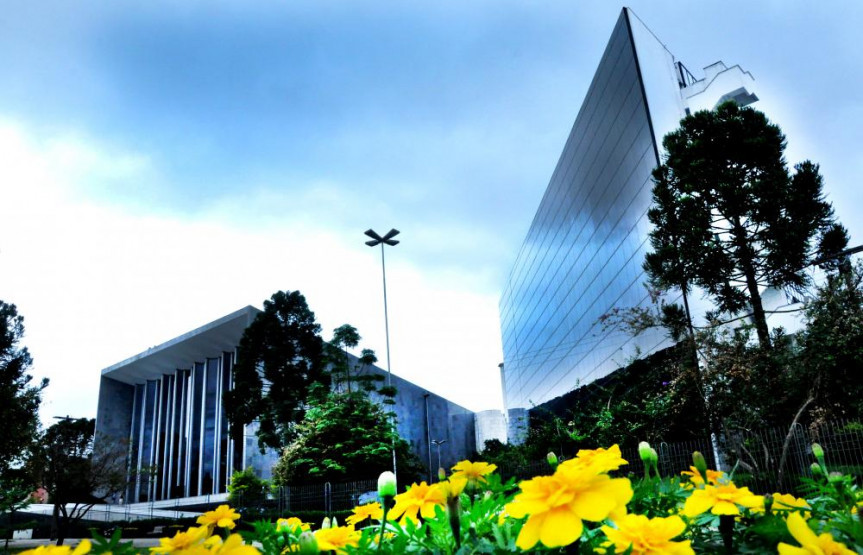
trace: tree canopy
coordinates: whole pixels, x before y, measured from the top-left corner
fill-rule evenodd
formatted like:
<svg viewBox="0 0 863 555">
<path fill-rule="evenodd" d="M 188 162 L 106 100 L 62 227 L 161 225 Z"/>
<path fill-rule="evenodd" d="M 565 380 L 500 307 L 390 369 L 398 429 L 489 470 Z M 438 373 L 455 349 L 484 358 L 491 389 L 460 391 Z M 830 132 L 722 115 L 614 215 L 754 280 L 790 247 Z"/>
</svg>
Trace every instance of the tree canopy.
<svg viewBox="0 0 863 555">
<path fill-rule="evenodd" d="M 338 481 L 376 478 L 383 470 L 392 468 L 392 448 L 395 447 L 399 477 L 407 482 L 420 476 L 423 468 L 411 451 L 408 443 L 399 437 L 390 422 L 391 414 L 369 398 L 365 392 L 354 392 L 348 393 L 332 393 L 311 405 L 298 429 L 297 439 L 283 451 L 281 458 L 273 470 L 275 484 L 288 484 L 312 481 Z"/>
<path fill-rule="evenodd" d="M 94 504 L 103 502 L 121 493 L 128 483 L 126 464 L 127 446 L 116 442 L 106 441 L 100 443 L 98 448 L 94 448 L 95 438 L 95 420 L 83 418 L 77 419 L 68 418 L 61 420 L 47 429 L 39 440 L 38 445 L 27 465 L 34 482 L 40 484 L 47 490 L 54 507 L 54 522 L 58 538 L 58 545 L 62 543 L 68 525 L 83 518 Z"/>
<path fill-rule="evenodd" d="M 31 385 L 32 377 L 28 372 L 32 364 L 32 359 L 26 347 L 19 345 L 24 335 L 24 319 L 18 313 L 15 305 L 0 301 L 0 420 L 3 424 L 0 428 L 0 476 L 13 464 L 20 461 L 37 434 L 38 424 L 38 412 L 42 392 L 48 384 L 48 380 L 44 379 L 36 385 Z"/>
<path fill-rule="evenodd" d="M 822 191 L 823 181 L 817 164 L 807 161 L 797 164 L 791 174 L 784 158 L 786 140 L 779 127 L 771 122 L 759 111 L 727 102 L 712 111 L 699 111 L 682 120 L 680 128 L 666 135 L 663 142 L 666 153 L 665 162 L 654 171 L 653 205 L 648 217 L 655 226 L 650 238 L 654 251 L 646 260 L 645 267 L 653 281 L 662 286 L 678 287 L 687 293 L 693 284 L 706 291 L 720 311 L 735 314 L 747 309 L 751 310 L 759 342 L 763 347 L 770 348 L 770 336 L 760 292 L 762 287 L 801 288 L 809 283 L 803 270 L 817 260 L 841 251 L 847 242 L 847 233 L 833 218 L 833 212 Z"/>
<path fill-rule="evenodd" d="M 234 389 L 225 395 L 225 409 L 234 434 L 238 434 L 244 425 L 256 420 L 260 423 L 258 439 L 260 447 L 284 448 L 295 436 L 295 425 L 303 419 L 306 404 L 312 394 L 324 395 L 329 381 L 324 367 L 323 342 L 319 334 L 321 329 L 302 294 L 297 291 L 278 291 L 264 304 L 264 308 L 245 331 L 240 342 L 236 364 L 233 369 Z"/>
</svg>

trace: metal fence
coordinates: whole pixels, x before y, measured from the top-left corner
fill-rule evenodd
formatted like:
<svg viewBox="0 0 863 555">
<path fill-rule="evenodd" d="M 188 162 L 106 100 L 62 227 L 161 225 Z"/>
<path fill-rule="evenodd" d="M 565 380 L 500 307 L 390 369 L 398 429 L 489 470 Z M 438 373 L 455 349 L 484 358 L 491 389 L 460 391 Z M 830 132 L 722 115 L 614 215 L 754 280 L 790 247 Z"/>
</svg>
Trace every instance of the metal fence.
<svg viewBox="0 0 863 555">
<path fill-rule="evenodd" d="M 660 442 L 652 446 L 657 450 L 659 471 L 664 476 L 677 476 L 692 465 L 692 452 L 699 451 L 704 455 L 709 466 L 729 472 L 734 469 L 734 483 L 749 486 L 755 493 L 798 492 L 804 477 L 811 477 L 810 465 L 814 460 L 810 445 L 816 441 L 824 447 L 828 469 L 853 476 L 860 482 L 863 478 L 863 423 L 850 421 L 836 421 L 817 426 L 785 428 L 727 432 L 714 439 L 706 438 L 677 442 Z M 254 503 L 256 511 L 263 515 L 287 516 L 300 512 L 319 512 L 330 513 L 347 510 L 375 498 L 376 480 L 361 480 L 352 482 L 309 484 L 278 487 L 267 499 Z M 202 496 L 190 507 L 188 499 L 126 505 L 96 505 L 85 518 L 91 521 L 130 521 L 140 519 L 188 517 L 226 501 L 227 495 Z M 499 470 L 502 479 L 524 479 L 550 473 L 549 464 L 544 460 L 525 465 L 510 467 L 502 466 Z M 638 476 L 643 471 L 636 446 L 624 445 L 621 449 L 623 457 L 630 464 L 621 470 Z M 780 465 L 784 468 L 781 477 L 779 473 Z M 45 511 L 53 507 L 46 504 Z"/>
<path fill-rule="evenodd" d="M 315 484 L 278 487 L 277 493 L 277 507 L 280 513 L 285 514 L 303 511 L 323 511 L 329 513 L 336 511 L 349 510 L 358 505 L 366 497 L 373 498 L 376 492 L 377 486 L 376 480 L 362 480 L 349 482 Z"/>
<path fill-rule="evenodd" d="M 752 431 L 737 431 L 724 434 L 720 443 L 726 469 L 735 468 L 735 483 L 746 485 L 758 493 L 770 493 L 778 491 L 797 491 L 802 484 L 804 477 L 812 478 L 810 467 L 815 460 L 811 448 L 812 443 L 818 442 L 825 450 L 825 460 L 828 471 L 852 475 L 859 481 L 863 475 L 863 426 L 860 422 L 836 421 L 815 426 L 805 427 L 798 424 L 791 428 L 776 428 Z"/>
<path fill-rule="evenodd" d="M 699 451 L 704 455 L 709 468 L 733 471 L 735 484 L 748 486 L 755 493 L 796 492 L 803 483 L 803 478 L 812 478 L 810 466 L 815 460 L 812 455 L 811 444 L 818 441 L 824 449 L 828 471 L 834 471 L 853 476 L 859 481 L 863 478 L 863 423 L 851 421 L 836 421 L 807 427 L 798 424 L 791 428 L 773 428 L 760 430 L 727 432 L 715 438 L 703 438 L 679 442 L 662 442 L 653 445 L 659 457 L 658 464 L 662 476 L 677 476 L 692 465 L 692 452 Z M 500 468 L 503 479 L 513 477 L 524 479 L 550 472 L 546 460 L 521 466 Z M 621 448 L 622 456 L 630 463 L 623 471 L 636 474 L 641 474 L 641 460 L 636 446 L 625 445 Z M 783 470 L 780 476 L 780 465 Z"/>
</svg>

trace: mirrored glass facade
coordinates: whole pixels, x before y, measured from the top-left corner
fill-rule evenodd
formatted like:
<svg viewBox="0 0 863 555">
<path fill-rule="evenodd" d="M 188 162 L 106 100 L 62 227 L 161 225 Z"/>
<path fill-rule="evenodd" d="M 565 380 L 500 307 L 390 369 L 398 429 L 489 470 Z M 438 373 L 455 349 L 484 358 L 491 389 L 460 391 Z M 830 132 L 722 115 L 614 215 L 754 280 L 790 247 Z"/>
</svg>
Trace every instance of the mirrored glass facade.
<svg viewBox="0 0 863 555">
<path fill-rule="evenodd" d="M 221 396 L 231 385 L 231 370 L 234 358 L 234 352 L 225 352 L 203 362 L 190 362 L 188 368 L 178 368 L 173 372 L 134 386 L 134 402 L 131 421 L 130 451 L 132 459 L 130 467 L 139 469 L 128 494 L 129 502 L 152 501 L 227 492 L 227 470 L 238 458 L 234 456 L 235 443 L 230 439 Z"/>
<path fill-rule="evenodd" d="M 648 222 L 646 214 L 651 199 L 651 172 L 658 163 L 658 150 L 628 11 L 624 10 L 616 25 L 513 268 L 500 302 L 504 365 L 503 387 L 507 409 L 530 408 L 620 368 L 637 349 L 650 352 L 665 342 L 662 333 L 647 333 L 636 340 L 622 333 L 604 330 L 599 320 L 617 307 L 632 307 L 647 301 L 642 264 L 647 247 Z M 679 97 L 674 80 L 668 82 L 669 98 Z"/>
</svg>

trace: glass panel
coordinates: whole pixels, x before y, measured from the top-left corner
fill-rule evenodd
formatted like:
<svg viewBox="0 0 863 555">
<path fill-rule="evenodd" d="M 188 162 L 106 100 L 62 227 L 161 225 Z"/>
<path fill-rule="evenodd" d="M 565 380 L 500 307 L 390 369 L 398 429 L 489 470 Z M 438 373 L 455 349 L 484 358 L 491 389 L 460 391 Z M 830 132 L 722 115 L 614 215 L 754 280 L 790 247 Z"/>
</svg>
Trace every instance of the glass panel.
<svg viewBox="0 0 863 555">
<path fill-rule="evenodd" d="M 130 447 L 130 460 L 129 469 L 133 476 L 137 478 L 140 465 L 139 459 L 141 440 L 142 409 L 144 400 L 145 384 L 136 384 L 134 395 Z M 134 481 L 129 486 L 126 498 L 129 502 L 137 502 L 136 490 Z"/>
<path fill-rule="evenodd" d="M 192 390 L 190 410 L 191 414 L 191 430 L 190 428 L 191 439 L 190 456 L 189 491 L 188 495 L 192 496 L 199 495 L 200 491 L 199 486 L 199 472 L 201 464 L 200 458 L 201 452 L 202 412 L 203 402 L 203 394 L 205 367 L 204 363 L 195 363 L 194 372 L 192 378 Z"/>
<path fill-rule="evenodd" d="M 170 464 L 172 465 L 170 491 L 169 498 L 183 497 L 184 493 L 181 488 L 185 483 L 184 475 L 185 465 L 185 434 L 186 416 L 184 398 L 186 391 L 186 382 L 189 374 L 189 370 L 177 370 L 175 376 L 175 389 L 174 408 L 172 418 L 173 422 L 172 439 L 173 449 Z"/>
<path fill-rule="evenodd" d="M 232 353 L 223 353 L 223 363 L 221 377 L 221 396 L 219 404 L 221 428 L 220 433 L 219 472 L 219 482 L 218 493 L 223 493 L 227 492 L 226 486 L 228 477 L 227 474 L 229 450 L 229 424 L 225 414 L 224 401 L 224 395 L 230 388 L 230 379 L 232 367 Z"/>
<path fill-rule="evenodd" d="M 150 477 L 150 473 L 153 463 L 154 439 L 156 398 L 158 381 L 148 381 L 146 385 L 146 391 L 145 400 L 143 406 L 143 428 L 141 450 L 141 480 L 139 492 L 139 501 L 143 502 L 151 500 L 150 490 L 152 481 Z"/>
<path fill-rule="evenodd" d="M 155 458 L 156 474 L 155 472 L 154 488 L 155 500 L 163 499 L 165 495 L 164 487 L 167 476 L 166 455 L 167 454 L 166 445 L 169 427 L 168 424 L 169 408 L 170 376 L 165 376 L 160 381 L 161 389 L 159 407 L 157 413 L 158 432 L 157 439 L 157 455 Z"/>
<path fill-rule="evenodd" d="M 205 383 L 204 426 L 201 469 L 202 483 L 201 495 L 213 493 L 215 474 L 214 459 L 215 461 L 216 421 L 218 374 L 220 359 L 208 359 L 207 363 Z"/>
</svg>

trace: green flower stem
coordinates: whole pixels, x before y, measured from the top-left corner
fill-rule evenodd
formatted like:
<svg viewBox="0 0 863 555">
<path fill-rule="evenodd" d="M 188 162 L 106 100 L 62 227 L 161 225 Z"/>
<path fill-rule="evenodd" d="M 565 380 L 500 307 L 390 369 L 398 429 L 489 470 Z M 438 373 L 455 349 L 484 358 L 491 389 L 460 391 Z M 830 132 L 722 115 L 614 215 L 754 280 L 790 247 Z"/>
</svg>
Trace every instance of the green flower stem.
<svg viewBox="0 0 863 555">
<path fill-rule="evenodd" d="M 386 496 L 381 498 L 383 511 L 382 518 L 380 535 L 379 537 L 378 550 L 380 550 L 383 542 L 384 534 L 385 529 L 387 521 L 387 516 L 389 509 L 389 500 Z"/>
</svg>

